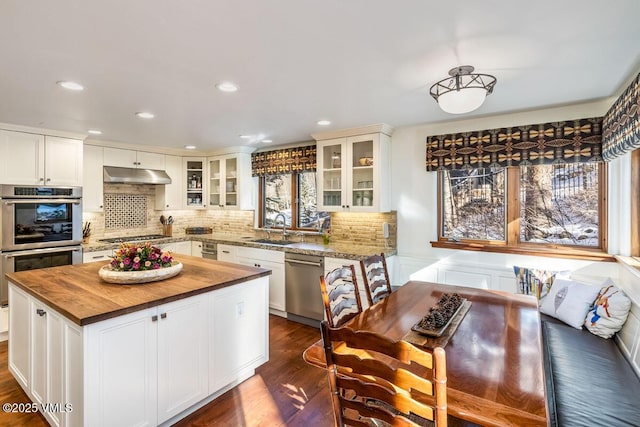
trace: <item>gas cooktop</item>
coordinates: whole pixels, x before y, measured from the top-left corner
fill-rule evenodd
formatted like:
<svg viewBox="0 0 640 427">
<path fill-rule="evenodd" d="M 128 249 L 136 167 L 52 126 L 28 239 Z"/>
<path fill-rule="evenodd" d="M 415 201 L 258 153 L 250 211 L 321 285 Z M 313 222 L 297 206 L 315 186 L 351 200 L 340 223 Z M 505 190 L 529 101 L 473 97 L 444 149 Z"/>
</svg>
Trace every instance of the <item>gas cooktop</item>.
<svg viewBox="0 0 640 427">
<path fill-rule="evenodd" d="M 157 239 L 165 238 L 166 236 L 158 234 L 153 234 L 151 235 L 127 236 L 122 237 L 99 239 L 100 242 L 115 243 L 127 242 L 138 241 L 145 241 Z"/>
</svg>

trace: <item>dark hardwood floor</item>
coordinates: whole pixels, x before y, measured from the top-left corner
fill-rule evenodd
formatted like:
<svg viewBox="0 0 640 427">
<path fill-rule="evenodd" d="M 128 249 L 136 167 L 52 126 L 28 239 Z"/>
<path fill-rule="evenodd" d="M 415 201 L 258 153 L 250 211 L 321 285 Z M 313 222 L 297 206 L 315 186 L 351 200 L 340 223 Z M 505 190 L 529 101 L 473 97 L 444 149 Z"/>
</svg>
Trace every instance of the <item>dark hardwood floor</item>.
<svg viewBox="0 0 640 427">
<path fill-rule="evenodd" d="M 320 338 L 320 330 L 275 316 L 270 316 L 270 353 L 269 362 L 259 368 L 255 375 L 175 425 L 178 426 L 220 426 L 239 427 L 262 426 L 299 426 L 328 427 L 334 425 L 333 416 L 326 374 L 323 370 L 308 365 L 302 359 L 302 351 Z M 7 368 L 7 343 L 3 341 L 0 345 L 0 403 L 12 402 L 30 402 Z M 39 414 L 7 414 L 0 411 L 0 426 L 46 426 L 44 419 Z"/>
</svg>

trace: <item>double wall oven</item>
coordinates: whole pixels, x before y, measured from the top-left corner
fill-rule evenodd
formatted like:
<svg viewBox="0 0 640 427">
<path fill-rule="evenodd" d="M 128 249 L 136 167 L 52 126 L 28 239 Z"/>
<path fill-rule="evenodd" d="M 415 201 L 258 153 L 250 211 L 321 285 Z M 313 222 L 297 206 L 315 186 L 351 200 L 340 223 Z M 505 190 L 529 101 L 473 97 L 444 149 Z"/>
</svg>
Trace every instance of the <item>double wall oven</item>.
<svg viewBox="0 0 640 427">
<path fill-rule="evenodd" d="M 82 263 L 82 187 L 49 187 L 0 185 L 0 305 L 8 304 L 8 283 L 5 277 L 6 273 L 57 266 Z"/>
</svg>

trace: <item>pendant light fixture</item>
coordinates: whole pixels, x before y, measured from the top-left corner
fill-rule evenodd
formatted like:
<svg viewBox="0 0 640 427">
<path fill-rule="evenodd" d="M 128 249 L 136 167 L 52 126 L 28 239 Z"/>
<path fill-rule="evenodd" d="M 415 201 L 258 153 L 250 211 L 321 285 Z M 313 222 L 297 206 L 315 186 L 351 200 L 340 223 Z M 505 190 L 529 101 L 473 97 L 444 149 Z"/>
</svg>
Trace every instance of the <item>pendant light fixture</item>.
<svg viewBox="0 0 640 427">
<path fill-rule="evenodd" d="M 456 67 L 449 71 L 449 77 L 439 81 L 430 87 L 430 93 L 443 111 L 453 114 L 464 114 L 475 110 L 482 105 L 487 95 L 492 93 L 494 87 L 497 81 L 495 77 L 490 75 L 473 73 L 474 66 L 465 65 Z"/>
</svg>

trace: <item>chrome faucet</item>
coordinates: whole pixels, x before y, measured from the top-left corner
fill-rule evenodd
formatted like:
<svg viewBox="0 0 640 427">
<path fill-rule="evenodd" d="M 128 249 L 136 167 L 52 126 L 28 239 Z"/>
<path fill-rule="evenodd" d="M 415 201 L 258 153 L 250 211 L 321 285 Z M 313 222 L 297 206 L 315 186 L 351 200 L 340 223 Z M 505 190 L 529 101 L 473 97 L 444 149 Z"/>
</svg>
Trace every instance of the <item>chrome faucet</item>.
<svg viewBox="0 0 640 427">
<path fill-rule="evenodd" d="M 288 234 L 286 230 L 286 221 L 285 217 L 283 213 L 278 213 L 274 219 L 274 226 L 277 226 L 278 218 L 282 217 L 283 240 L 287 240 Z"/>
</svg>

